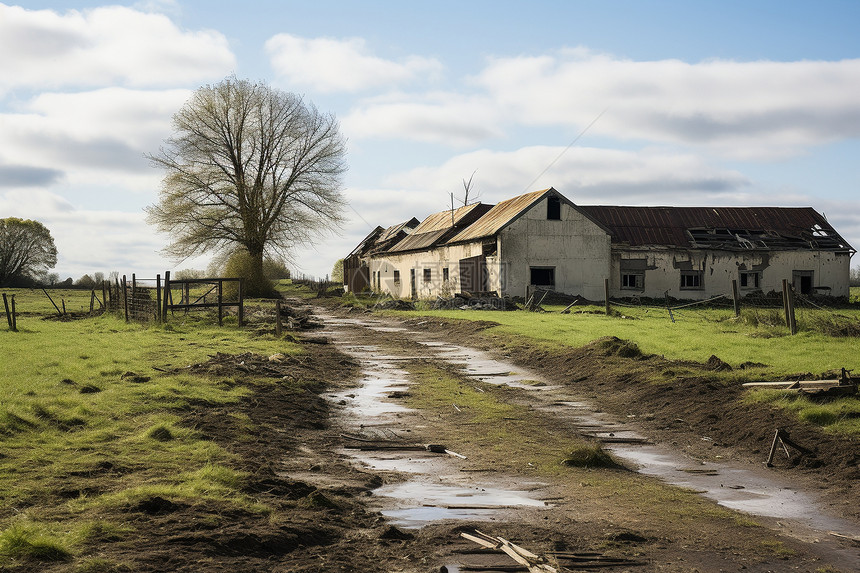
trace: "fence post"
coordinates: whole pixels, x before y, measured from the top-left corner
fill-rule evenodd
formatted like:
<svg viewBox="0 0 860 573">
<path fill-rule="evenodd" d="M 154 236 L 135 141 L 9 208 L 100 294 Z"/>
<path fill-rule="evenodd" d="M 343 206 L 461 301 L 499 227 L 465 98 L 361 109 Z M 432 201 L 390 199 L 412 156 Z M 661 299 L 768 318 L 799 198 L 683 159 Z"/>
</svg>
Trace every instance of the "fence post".
<svg viewBox="0 0 860 573">
<path fill-rule="evenodd" d="M 276 336 L 280 337 L 282 335 L 281 312 L 281 299 L 277 299 L 276 302 L 275 330 Z"/>
<path fill-rule="evenodd" d="M 137 298 L 136 279 L 136 275 L 134 272 L 132 275 L 131 299 L 131 303 L 130 307 L 131 311 L 131 317 L 135 319 L 139 319 L 139 312 Z"/>
<path fill-rule="evenodd" d="M 17 319 L 16 306 L 15 297 L 14 293 L 11 297 L 11 304 L 12 326 L 12 330 L 17 333 Z"/>
<path fill-rule="evenodd" d="M 219 279 L 218 282 L 217 298 L 218 318 L 218 322 L 219 326 L 223 326 L 223 279 Z"/>
<path fill-rule="evenodd" d="M 156 310 L 156 318 L 157 322 L 161 323 L 162 313 L 162 306 L 161 299 L 162 295 L 161 290 L 161 275 L 157 273 L 156 278 L 156 291 L 157 295 Z"/>
<path fill-rule="evenodd" d="M 795 310 L 795 303 L 794 292 L 793 288 L 789 284 L 788 291 L 789 314 L 790 322 L 789 327 L 791 335 L 797 335 L 797 328 Z"/>
<path fill-rule="evenodd" d="M 611 308 L 610 308 L 609 285 L 609 278 L 605 278 L 604 281 L 605 308 L 605 315 L 610 317 Z"/>
<path fill-rule="evenodd" d="M 94 289 L 91 289 L 91 298 L 90 303 L 89 314 L 92 315 L 94 311 L 94 302 L 96 297 Z"/>
<path fill-rule="evenodd" d="M 787 279 L 782 279 L 782 292 L 785 322 L 787 328 L 791 327 L 790 313 L 788 297 L 788 283 Z"/>
<path fill-rule="evenodd" d="M 122 282 L 123 299 L 125 320 L 127 323 L 129 320 L 129 309 L 127 287 L 127 279 L 126 275 L 123 275 Z"/>
<path fill-rule="evenodd" d="M 102 302 L 102 306 L 107 312 L 108 308 L 107 292 L 109 292 L 109 289 L 106 289 L 106 282 L 103 278 L 102 285 L 102 295 L 103 293 L 101 304 Z"/>
<path fill-rule="evenodd" d="M 238 291 L 239 304 L 238 311 L 238 323 L 241 328 L 244 324 L 244 279 L 240 278 L 239 282 Z"/>
<path fill-rule="evenodd" d="M 168 304 L 170 284 L 170 271 L 166 271 L 165 274 L 164 284 L 163 303 L 163 308 L 162 312 L 163 316 L 163 321 L 166 322 L 167 318 Z"/>
<path fill-rule="evenodd" d="M 734 309 L 735 317 L 740 317 L 740 310 L 739 293 L 738 288 L 737 279 L 732 279 L 732 292 Z"/>
<path fill-rule="evenodd" d="M 8 299 L 7 298 L 7 294 L 3 292 L 2 296 L 6 314 L 8 324 L 10 330 L 14 330 L 12 318 Z"/>
</svg>

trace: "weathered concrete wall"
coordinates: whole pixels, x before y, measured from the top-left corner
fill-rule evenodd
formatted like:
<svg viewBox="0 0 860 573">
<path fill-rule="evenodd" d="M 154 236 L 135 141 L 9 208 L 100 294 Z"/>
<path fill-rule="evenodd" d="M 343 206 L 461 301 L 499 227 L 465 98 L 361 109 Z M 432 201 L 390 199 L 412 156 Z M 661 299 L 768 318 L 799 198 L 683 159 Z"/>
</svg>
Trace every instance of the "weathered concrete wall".
<svg viewBox="0 0 860 573">
<path fill-rule="evenodd" d="M 460 260 L 482 255 L 482 247 L 481 242 L 439 247 L 433 250 L 390 255 L 370 260 L 372 290 L 390 295 L 396 298 L 411 299 L 410 271 L 415 270 L 416 294 L 419 299 L 434 299 L 438 296 L 448 297 L 460 291 Z M 373 282 L 374 273 L 378 273 L 380 283 L 378 288 Z M 424 281 L 425 269 L 430 270 L 430 281 Z M 399 284 L 394 281 L 395 271 L 399 271 L 400 279 Z M 489 290 L 497 290 L 497 285 L 490 280 Z M 445 267 L 448 269 L 448 281 L 443 280 Z M 490 272 L 490 277 L 499 275 L 497 268 Z"/>
<path fill-rule="evenodd" d="M 593 300 L 604 300 L 604 281 L 610 273 L 610 237 L 605 231 L 567 203 L 561 203 L 561 220 L 547 220 L 547 201 L 544 199 L 499 233 L 499 256 L 501 260 L 502 286 L 503 295 L 524 296 L 530 281 L 530 267 L 550 267 L 555 269 L 555 290 L 573 295 L 580 295 Z"/>
<path fill-rule="evenodd" d="M 772 291 L 781 292 L 783 278 L 792 281 L 795 271 L 812 272 L 812 283 L 817 295 L 848 296 L 850 256 L 823 251 L 790 251 L 746 252 L 669 249 L 626 249 L 617 247 L 613 249 L 610 288 L 612 297 L 640 296 L 660 298 L 668 291 L 669 296 L 680 299 L 701 300 L 722 294 L 731 294 L 731 283 L 733 279 L 738 281 L 741 296 L 760 290 L 766 293 Z M 681 288 L 681 275 L 683 271 L 701 271 L 701 288 Z M 624 287 L 621 275 L 626 273 L 641 273 L 645 279 L 642 288 Z M 758 288 L 750 284 L 745 288 L 741 286 L 740 275 L 745 272 L 759 274 Z"/>
</svg>

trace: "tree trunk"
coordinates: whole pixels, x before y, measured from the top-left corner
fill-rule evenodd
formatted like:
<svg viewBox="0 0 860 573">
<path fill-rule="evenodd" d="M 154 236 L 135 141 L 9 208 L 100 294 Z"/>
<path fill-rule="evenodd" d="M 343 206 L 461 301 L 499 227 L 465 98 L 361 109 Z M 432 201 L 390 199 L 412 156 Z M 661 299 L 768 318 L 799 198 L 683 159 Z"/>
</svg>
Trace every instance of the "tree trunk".
<svg viewBox="0 0 860 573">
<path fill-rule="evenodd" d="M 249 250 L 250 260 L 250 264 L 247 270 L 248 275 L 244 277 L 245 279 L 245 296 L 252 297 L 256 297 L 269 298 L 278 296 L 271 281 L 265 277 L 263 269 L 263 254 L 262 249 L 254 249 L 254 251 Z"/>
</svg>

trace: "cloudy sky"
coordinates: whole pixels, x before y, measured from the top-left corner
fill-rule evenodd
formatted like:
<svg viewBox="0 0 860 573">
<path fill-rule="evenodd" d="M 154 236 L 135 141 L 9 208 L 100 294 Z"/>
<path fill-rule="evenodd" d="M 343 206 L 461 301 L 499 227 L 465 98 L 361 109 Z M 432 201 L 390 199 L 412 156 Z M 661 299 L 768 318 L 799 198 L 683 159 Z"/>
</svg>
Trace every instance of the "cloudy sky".
<svg viewBox="0 0 860 573">
<path fill-rule="evenodd" d="M 857 1 L 537 1 L 246 1 L 232 3 L 174 0 L 107 3 L 84 1 L 0 3 L 0 215 L 38 219 L 52 231 L 60 254 L 56 270 L 64 279 L 102 270 L 147 276 L 173 269 L 206 268 L 206 259 L 172 261 L 159 253 L 168 240 L 144 222 L 143 208 L 157 200 L 161 174 L 145 159 L 170 133 L 170 120 L 195 88 L 233 74 L 296 93 L 337 116 L 350 147 L 344 193 L 350 204 L 345 228 L 312 247 L 295 250 L 294 270 L 321 277 L 372 229 L 445 209 L 451 192 L 462 196 L 463 181 L 472 177 L 472 193 L 488 204 L 551 185 L 578 204 L 750 206 L 813 206 L 852 244 L 860 248 L 860 8 Z"/>
</svg>

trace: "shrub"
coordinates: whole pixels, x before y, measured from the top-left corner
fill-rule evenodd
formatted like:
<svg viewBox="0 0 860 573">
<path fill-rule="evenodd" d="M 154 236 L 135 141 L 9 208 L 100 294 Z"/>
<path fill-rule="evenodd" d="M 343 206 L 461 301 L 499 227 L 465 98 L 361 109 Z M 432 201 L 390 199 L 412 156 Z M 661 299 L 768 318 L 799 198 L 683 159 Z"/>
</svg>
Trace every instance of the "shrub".
<svg viewBox="0 0 860 573">
<path fill-rule="evenodd" d="M 273 284 L 264 274 L 262 269 L 248 252 L 244 250 L 236 250 L 227 260 L 224 271 L 225 278 L 241 278 L 245 279 L 244 288 L 244 295 L 254 297 L 278 297 Z M 236 299 L 238 295 L 237 288 L 229 283 L 225 288 L 225 298 Z"/>
</svg>

